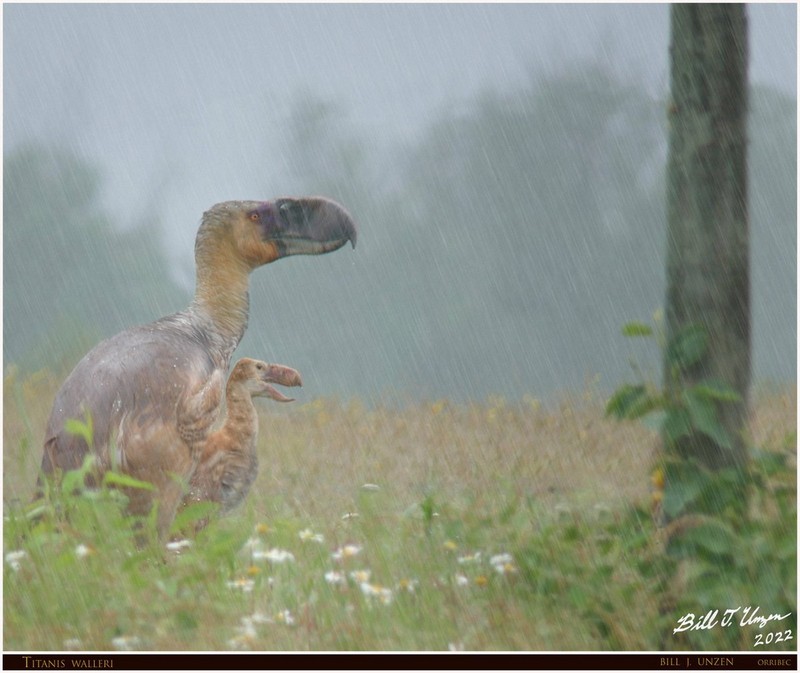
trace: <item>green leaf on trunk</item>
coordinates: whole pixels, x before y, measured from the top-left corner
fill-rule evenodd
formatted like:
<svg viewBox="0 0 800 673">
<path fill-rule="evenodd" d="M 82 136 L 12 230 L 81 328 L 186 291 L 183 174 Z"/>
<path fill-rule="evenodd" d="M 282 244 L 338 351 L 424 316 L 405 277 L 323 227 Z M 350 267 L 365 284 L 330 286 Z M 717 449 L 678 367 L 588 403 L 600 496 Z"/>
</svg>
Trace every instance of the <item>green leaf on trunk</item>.
<svg viewBox="0 0 800 673">
<path fill-rule="evenodd" d="M 702 397 L 713 400 L 722 401 L 736 402 L 741 400 L 741 395 L 731 386 L 723 382 L 714 380 L 706 380 L 693 385 L 692 389 L 696 395 Z"/>
<path fill-rule="evenodd" d="M 692 430 L 692 424 L 691 419 L 687 411 L 682 407 L 674 407 L 667 410 L 662 426 L 665 441 L 670 445 L 675 444 L 678 440 L 691 434 Z"/>
<path fill-rule="evenodd" d="M 708 340 L 706 329 L 699 325 L 689 325 L 678 332 L 669 342 L 666 355 L 668 363 L 672 366 L 676 366 L 680 369 L 684 370 L 698 363 L 707 354 Z"/>
<path fill-rule="evenodd" d="M 669 519 L 673 519 L 688 510 L 690 505 L 698 499 L 708 485 L 709 479 L 707 472 L 697 465 L 689 462 L 682 461 L 678 462 L 667 463 L 664 468 L 665 484 L 662 505 L 665 514 Z"/>
<path fill-rule="evenodd" d="M 719 420 L 716 402 L 712 399 L 697 393 L 693 387 L 682 391 L 682 397 L 695 429 L 710 437 L 718 446 L 729 449 L 733 446 L 730 438 Z"/>
</svg>

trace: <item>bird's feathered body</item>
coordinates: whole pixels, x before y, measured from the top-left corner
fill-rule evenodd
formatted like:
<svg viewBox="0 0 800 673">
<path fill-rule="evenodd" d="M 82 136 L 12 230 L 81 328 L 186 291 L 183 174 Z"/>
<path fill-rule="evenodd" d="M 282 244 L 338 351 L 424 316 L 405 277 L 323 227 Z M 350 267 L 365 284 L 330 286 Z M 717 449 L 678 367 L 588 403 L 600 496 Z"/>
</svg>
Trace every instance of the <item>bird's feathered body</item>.
<svg viewBox="0 0 800 673">
<path fill-rule="evenodd" d="M 259 266 L 293 254 L 320 254 L 340 248 L 348 239 L 355 245 L 355 228 L 348 214 L 338 205 L 321 197 L 260 202 L 242 201 L 219 203 L 205 213 L 196 240 L 197 289 L 190 308 L 146 325 L 134 327 L 100 343 L 80 361 L 57 394 L 46 429 L 42 470 L 46 474 L 80 467 L 89 450 L 95 454 L 97 471 L 115 469 L 155 485 L 159 501 L 158 523 L 160 534 L 165 535 L 183 492 L 199 460 L 200 448 L 218 417 L 230 359 L 246 328 L 249 308 L 248 274 Z M 64 429 L 67 419 L 82 419 L 90 414 L 93 426 L 92 446 Z M 146 490 L 129 489 L 131 512 L 146 513 L 152 503 L 152 495 Z"/>
<path fill-rule="evenodd" d="M 230 357 L 229 348 L 214 343 L 207 330 L 199 328 L 194 317 L 186 313 L 179 313 L 149 324 L 129 329 L 102 342 L 83 358 L 64 383 L 54 401 L 53 410 L 47 425 L 42 470 L 47 473 L 58 469 L 64 471 L 80 468 L 89 449 L 83 437 L 67 432 L 64 426 L 67 419 L 91 415 L 95 467 L 101 472 L 114 469 L 154 484 L 162 494 L 162 508 L 174 504 L 182 489 L 181 479 L 189 476 L 197 460 L 192 449 L 204 440 L 218 415 L 225 374 Z M 210 388 L 212 393 L 205 397 L 204 410 L 193 410 L 200 394 Z M 135 500 L 149 494 L 131 491 L 133 509 L 140 510 Z M 212 402 L 214 386 L 216 390 L 216 403 Z"/>
</svg>

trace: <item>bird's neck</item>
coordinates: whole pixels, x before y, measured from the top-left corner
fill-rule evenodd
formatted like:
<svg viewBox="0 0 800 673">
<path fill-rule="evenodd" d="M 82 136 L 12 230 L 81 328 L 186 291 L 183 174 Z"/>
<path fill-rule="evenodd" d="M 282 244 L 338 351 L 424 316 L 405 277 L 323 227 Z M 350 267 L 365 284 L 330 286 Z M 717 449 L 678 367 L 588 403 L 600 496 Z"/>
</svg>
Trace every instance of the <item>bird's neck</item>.
<svg viewBox="0 0 800 673">
<path fill-rule="evenodd" d="M 249 305 L 249 267 L 241 261 L 235 253 L 222 248 L 197 257 L 197 280 L 195 296 L 190 309 L 193 314 L 203 322 L 218 341 L 224 357 L 229 358 L 242 338 L 248 323 Z"/>
<path fill-rule="evenodd" d="M 258 416 L 250 392 L 240 385 L 229 385 L 226 390 L 226 414 L 223 429 L 237 437 L 240 442 L 245 442 L 255 438 L 258 433 Z"/>
</svg>

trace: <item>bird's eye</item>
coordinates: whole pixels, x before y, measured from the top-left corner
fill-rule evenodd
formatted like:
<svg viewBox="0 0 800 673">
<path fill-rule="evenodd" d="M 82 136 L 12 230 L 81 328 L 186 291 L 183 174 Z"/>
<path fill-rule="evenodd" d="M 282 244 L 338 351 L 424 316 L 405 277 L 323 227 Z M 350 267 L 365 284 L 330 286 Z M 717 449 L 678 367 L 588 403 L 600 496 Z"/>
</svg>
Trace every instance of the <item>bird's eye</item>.
<svg viewBox="0 0 800 673">
<path fill-rule="evenodd" d="M 251 221 L 256 222 L 260 220 L 260 214 L 256 211 L 254 211 L 249 214 L 249 218 Z"/>
<path fill-rule="evenodd" d="M 258 370 L 262 370 L 263 369 L 263 365 L 261 364 L 257 364 L 256 367 Z"/>
</svg>

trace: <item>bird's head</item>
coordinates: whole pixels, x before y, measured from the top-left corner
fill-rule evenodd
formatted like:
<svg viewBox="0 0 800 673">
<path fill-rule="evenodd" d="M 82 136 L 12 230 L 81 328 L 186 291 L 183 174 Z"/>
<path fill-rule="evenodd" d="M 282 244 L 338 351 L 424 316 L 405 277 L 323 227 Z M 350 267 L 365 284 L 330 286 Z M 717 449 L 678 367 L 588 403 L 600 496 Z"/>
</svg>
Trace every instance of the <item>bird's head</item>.
<svg viewBox="0 0 800 673">
<path fill-rule="evenodd" d="M 291 368 L 275 364 L 269 364 L 262 361 L 249 358 L 242 358 L 235 365 L 229 378 L 229 385 L 243 385 L 252 397 L 268 397 L 276 401 L 285 402 L 293 401 L 293 399 L 285 396 L 270 384 L 276 384 L 289 387 L 302 386 L 302 382 L 299 372 Z"/>
<path fill-rule="evenodd" d="M 217 256 L 224 248 L 250 270 L 289 255 L 318 255 L 336 250 L 349 241 L 355 247 L 357 234 L 353 219 L 340 204 L 322 197 L 303 197 L 299 198 L 279 198 L 268 201 L 230 201 L 216 204 L 205 213 L 197 237 L 195 250 L 198 266 L 209 256 Z"/>
</svg>

